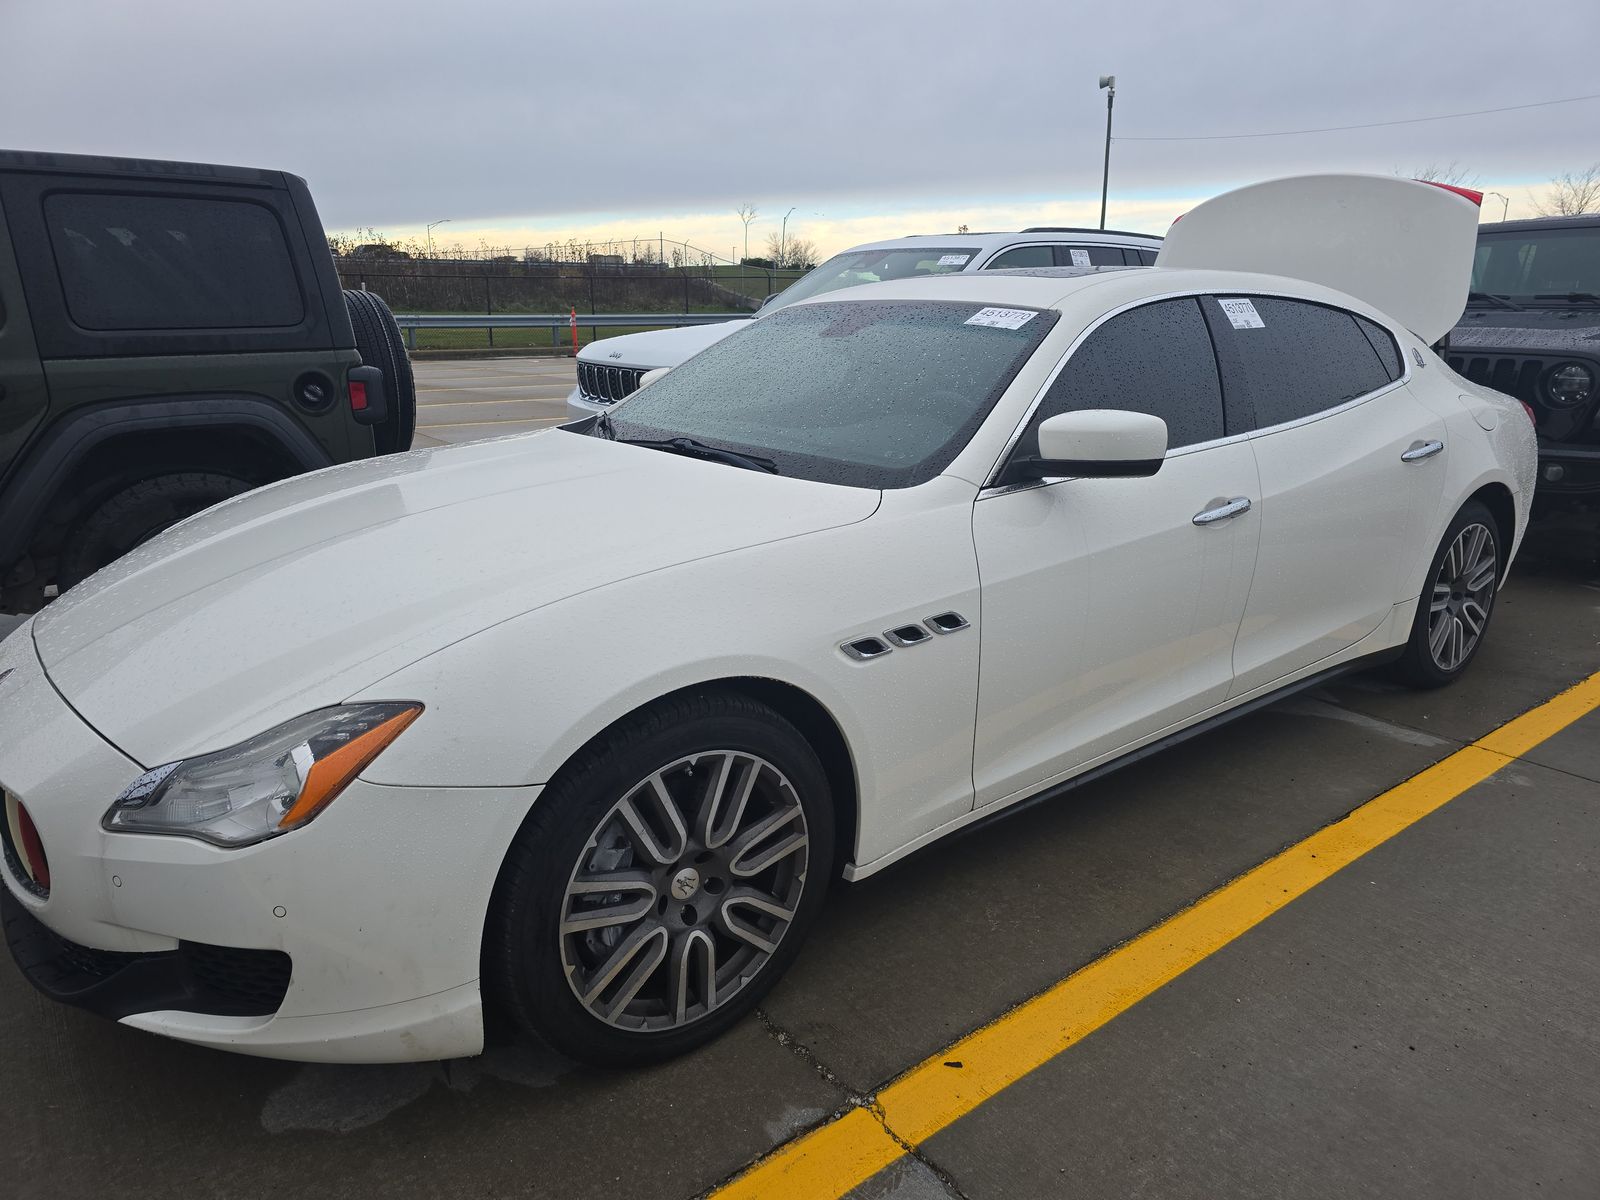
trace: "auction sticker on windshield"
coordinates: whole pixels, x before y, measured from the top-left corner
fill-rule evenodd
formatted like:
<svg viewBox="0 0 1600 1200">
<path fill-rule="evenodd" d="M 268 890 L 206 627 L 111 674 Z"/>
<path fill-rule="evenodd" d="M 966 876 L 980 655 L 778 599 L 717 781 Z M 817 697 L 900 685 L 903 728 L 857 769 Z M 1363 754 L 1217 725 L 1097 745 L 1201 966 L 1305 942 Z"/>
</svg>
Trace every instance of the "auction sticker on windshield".
<svg viewBox="0 0 1600 1200">
<path fill-rule="evenodd" d="M 1250 300 L 1239 298 L 1233 299 L 1219 299 L 1219 304 L 1235 329 L 1264 328 L 1264 322 Z"/>
<path fill-rule="evenodd" d="M 947 254 L 940 257 L 937 266 L 964 266 L 971 256 L 968 254 Z"/>
<path fill-rule="evenodd" d="M 964 322 L 968 325 L 986 326 L 1013 330 L 1018 329 L 1038 315 L 1036 311 L 994 307 L 985 307 Z"/>
</svg>

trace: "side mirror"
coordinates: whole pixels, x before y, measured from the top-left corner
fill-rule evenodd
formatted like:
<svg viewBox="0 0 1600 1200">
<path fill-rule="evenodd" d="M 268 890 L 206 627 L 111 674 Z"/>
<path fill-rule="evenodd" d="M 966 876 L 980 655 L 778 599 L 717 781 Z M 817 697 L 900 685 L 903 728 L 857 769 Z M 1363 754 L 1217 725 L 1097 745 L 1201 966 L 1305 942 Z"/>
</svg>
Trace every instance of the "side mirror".
<svg viewBox="0 0 1600 1200">
<path fill-rule="evenodd" d="M 1039 455 L 1014 459 L 1006 473 L 1006 482 L 1065 477 L 1098 478 L 1151 476 L 1160 469 L 1167 449 L 1167 428 L 1164 420 L 1151 415 L 1121 410 L 1083 410 L 1059 414 L 1046 419 L 1038 428 Z"/>
<path fill-rule="evenodd" d="M 641 390 L 667 374 L 672 369 L 669 367 L 662 367 L 649 370 L 642 375 L 638 387 L 635 391 Z"/>
<path fill-rule="evenodd" d="M 780 292 L 770 293 L 761 303 L 756 310 L 757 314 L 766 310 L 782 293 Z"/>
</svg>

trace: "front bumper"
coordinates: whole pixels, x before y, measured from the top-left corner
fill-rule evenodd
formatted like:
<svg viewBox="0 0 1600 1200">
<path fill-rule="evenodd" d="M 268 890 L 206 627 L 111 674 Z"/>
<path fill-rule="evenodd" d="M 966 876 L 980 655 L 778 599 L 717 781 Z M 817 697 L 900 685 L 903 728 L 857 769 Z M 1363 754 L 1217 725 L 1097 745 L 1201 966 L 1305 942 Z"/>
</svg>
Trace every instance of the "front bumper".
<svg viewBox="0 0 1600 1200">
<path fill-rule="evenodd" d="M 229 850 L 181 837 L 106 832 L 99 821 L 112 799 L 143 770 L 96 735 L 54 691 L 24 625 L 0 649 L 0 720 L 0 784 L 27 805 L 50 863 L 49 895 L 34 895 L 9 863 L 2 866 L 8 940 L 23 971 L 44 993 L 149 1031 L 235 1051 L 309 1061 L 378 1062 L 427 1060 L 479 1053 L 484 1043 L 478 979 L 482 929 L 498 867 L 538 788 L 447 789 L 380 786 L 359 779 L 306 828 L 257 845 Z M 262 976 L 245 1002 L 225 993 L 239 974 Z"/>
<path fill-rule="evenodd" d="M 567 398 L 567 408 L 569 415 L 576 419 L 586 418 L 608 411 L 614 402 L 601 401 L 588 396 L 579 388 L 574 387 Z"/>
<path fill-rule="evenodd" d="M 1541 497 L 1562 496 L 1581 497 L 1600 497 L 1600 448 L 1581 447 L 1559 442 L 1541 442 L 1539 446 L 1539 463 L 1536 493 Z"/>
</svg>

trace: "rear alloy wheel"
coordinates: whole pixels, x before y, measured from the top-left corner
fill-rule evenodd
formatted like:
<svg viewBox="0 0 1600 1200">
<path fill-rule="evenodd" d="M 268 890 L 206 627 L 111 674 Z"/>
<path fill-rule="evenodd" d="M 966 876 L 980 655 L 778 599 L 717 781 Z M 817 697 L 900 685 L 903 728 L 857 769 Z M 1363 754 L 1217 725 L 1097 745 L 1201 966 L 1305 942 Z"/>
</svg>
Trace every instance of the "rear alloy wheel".
<svg viewBox="0 0 1600 1200">
<path fill-rule="evenodd" d="M 1438 687 L 1457 678 L 1476 654 L 1491 617 L 1500 576 L 1501 556 L 1497 524 L 1485 506 L 1473 501 L 1464 507 L 1449 527 L 1431 568 L 1428 585 L 1419 603 L 1410 641 L 1397 669 L 1405 680 L 1421 687 Z"/>
<path fill-rule="evenodd" d="M 508 854 L 492 904 L 484 945 L 484 970 L 491 1000 L 518 1024 L 573 1057 L 604 1064 L 644 1063 L 669 1058 L 715 1037 L 750 1011 L 791 961 L 820 906 L 833 866 L 832 804 L 823 768 L 805 738 L 777 712 L 741 695 L 704 693 L 675 697 L 624 721 L 578 755 L 539 798 Z"/>
</svg>

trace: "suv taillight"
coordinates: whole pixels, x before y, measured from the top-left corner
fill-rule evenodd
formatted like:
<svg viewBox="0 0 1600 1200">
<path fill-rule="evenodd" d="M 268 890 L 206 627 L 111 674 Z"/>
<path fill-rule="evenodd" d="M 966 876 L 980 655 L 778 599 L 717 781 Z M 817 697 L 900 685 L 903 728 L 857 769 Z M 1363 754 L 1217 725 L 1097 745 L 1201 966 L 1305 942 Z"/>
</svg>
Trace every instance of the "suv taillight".
<svg viewBox="0 0 1600 1200">
<path fill-rule="evenodd" d="M 1521 405 L 1525 411 L 1531 424 L 1537 425 L 1537 415 L 1535 410 L 1530 404 L 1525 401 L 1520 401 Z"/>
<path fill-rule="evenodd" d="M 357 380 L 350 380 L 349 385 L 350 406 L 353 412 L 364 412 L 368 406 L 367 386 L 365 382 Z"/>
</svg>

